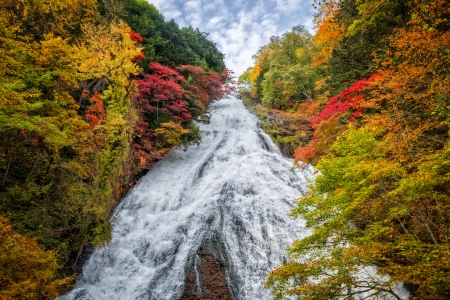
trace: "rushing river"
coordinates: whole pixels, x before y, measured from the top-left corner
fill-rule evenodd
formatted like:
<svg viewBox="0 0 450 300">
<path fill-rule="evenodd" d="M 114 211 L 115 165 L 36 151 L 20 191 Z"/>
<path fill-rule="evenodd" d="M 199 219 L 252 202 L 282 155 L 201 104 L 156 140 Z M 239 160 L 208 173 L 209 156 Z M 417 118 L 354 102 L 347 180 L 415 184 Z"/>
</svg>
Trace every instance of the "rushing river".
<svg viewBox="0 0 450 300">
<path fill-rule="evenodd" d="M 113 239 L 107 247 L 95 250 L 85 265 L 74 289 L 61 299 L 179 299 L 183 293 L 185 277 L 200 247 L 206 247 L 225 263 L 225 278 L 235 299 L 270 299 L 270 292 L 264 289 L 263 284 L 269 271 L 287 259 L 286 252 L 292 241 L 308 234 L 303 221 L 290 219 L 288 215 L 295 200 L 304 193 L 308 179 L 312 177 L 312 168 L 301 172 L 292 170 L 293 163 L 291 159 L 283 157 L 271 139 L 258 126 L 257 118 L 248 112 L 240 100 L 230 97 L 213 104 L 210 108 L 212 115 L 210 124 L 201 125 L 202 143 L 187 150 L 176 150 L 144 176 L 117 208 L 113 216 Z"/>
</svg>

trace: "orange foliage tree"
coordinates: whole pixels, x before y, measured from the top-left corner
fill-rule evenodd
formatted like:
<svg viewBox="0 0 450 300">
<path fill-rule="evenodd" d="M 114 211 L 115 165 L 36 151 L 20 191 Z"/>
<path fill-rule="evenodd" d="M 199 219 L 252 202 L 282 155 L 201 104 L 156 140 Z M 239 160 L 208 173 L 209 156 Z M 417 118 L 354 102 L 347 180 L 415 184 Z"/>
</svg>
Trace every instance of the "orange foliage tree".
<svg viewBox="0 0 450 300">
<path fill-rule="evenodd" d="M 57 272 L 59 267 L 55 255 L 52 251 L 43 251 L 38 245 L 35 240 L 24 236 L 14 232 L 7 219 L 0 217 L 0 298 L 5 300 L 20 299 L 53 299 L 60 295 L 61 289 L 73 281 L 74 277 L 67 277 L 62 279 L 58 279 Z"/>
<path fill-rule="evenodd" d="M 334 0 L 329 1 L 325 1 L 322 5 L 320 12 L 316 17 L 316 23 L 317 31 L 314 37 L 314 41 L 319 49 L 320 49 L 313 58 L 313 66 L 317 67 L 324 64 L 328 61 L 332 54 L 333 49 L 338 45 L 342 37 L 345 33 L 345 28 L 344 24 L 339 24 L 335 18 L 338 7 L 338 2 Z"/>
</svg>

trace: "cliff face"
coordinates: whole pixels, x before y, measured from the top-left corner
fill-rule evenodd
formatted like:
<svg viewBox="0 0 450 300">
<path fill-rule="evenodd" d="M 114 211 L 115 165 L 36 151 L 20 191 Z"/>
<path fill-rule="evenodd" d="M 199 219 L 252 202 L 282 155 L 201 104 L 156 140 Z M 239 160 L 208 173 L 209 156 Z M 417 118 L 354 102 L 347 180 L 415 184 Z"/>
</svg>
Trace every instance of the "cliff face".
<svg viewBox="0 0 450 300">
<path fill-rule="evenodd" d="M 267 120 L 261 120 L 260 125 L 265 132 L 269 134 L 285 156 L 292 157 L 296 148 L 307 146 L 311 140 L 314 131 L 310 124 L 309 120 L 303 115 L 292 113 L 288 113 L 281 110 L 272 109 L 268 109 L 267 114 Z"/>
<path fill-rule="evenodd" d="M 300 147 L 304 147 L 308 145 L 312 139 L 314 130 L 311 126 L 309 118 L 312 114 L 311 107 L 316 107 L 308 102 L 299 105 L 295 112 L 290 113 L 282 110 L 264 107 L 259 100 L 251 97 L 248 92 L 240 91 L 239 96 L 247 108 L 259 118 L 259 126 L 269 135 L 280 150 L 286 157 L 292 157 L 296 149 Z"/>
</svg>

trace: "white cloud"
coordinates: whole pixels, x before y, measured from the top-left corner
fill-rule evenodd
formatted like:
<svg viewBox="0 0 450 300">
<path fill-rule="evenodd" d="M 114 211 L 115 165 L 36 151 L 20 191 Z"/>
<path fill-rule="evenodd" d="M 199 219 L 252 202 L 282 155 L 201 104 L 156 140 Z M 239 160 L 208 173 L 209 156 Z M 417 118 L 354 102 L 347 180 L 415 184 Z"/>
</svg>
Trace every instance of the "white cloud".
<svg viewBox="0 0 450 300">
<path fill-rule="evenodd" d="M 164 15 L 166 20 L 173 19 L 181 26 L 190 26 L 211 34 L 207 37 L 217 44 L 219 50 L 226 55 L 225 61 L 227 66 L 238 76 L 254 63 L 252 57 L 260 47 L 268 43 L 270 36 L 279 35 L 295 26 L 300 24 L 312 32 L 313 24 L 313 11 L 311 5 L 313 0 L 255 0 L 251 1 L 227 0 L 214 0 L 210 1 L 202 0 L 156 0 L 150 1 Z"/>
</svg>

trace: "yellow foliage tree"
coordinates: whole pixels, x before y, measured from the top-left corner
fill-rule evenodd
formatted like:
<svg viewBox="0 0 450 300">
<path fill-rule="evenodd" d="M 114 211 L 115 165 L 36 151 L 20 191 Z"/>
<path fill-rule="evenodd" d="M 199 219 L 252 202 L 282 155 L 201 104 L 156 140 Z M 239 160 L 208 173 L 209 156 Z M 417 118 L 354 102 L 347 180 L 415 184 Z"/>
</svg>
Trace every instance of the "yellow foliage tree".
<svg viewBox="0 0 450 300">
<path fill-rule="evenodd" d="M 133 76 L 138 74 L 140 68 L 132 61 L 134 57 L 140 54 L 142 49 L 137 46 L 130 36 L 131 29 L 123 22 L 116 23 L 112 22 L 108 25 L 99 25 L 87 24 L 82 26 L 83 38 L 79 45 L 75 47 L 77 69 L 80 75 L 80 80 L 87 81 L 96 81 L 105 88 L 101 94 L 101 99 L 106 107 L 106 119 L 103 125 L 96 132 L 96 137 L 100 139 L 98 143 L 105 145 L 103 149 L 95 152 L 97 164 L 96 169 L 96 176 L 94 185 L 98 187 L 92 196 L 98 199 L 97 203 L 92 203 L 84 209 L 91 211 L 103 221 L 94 230 L 96 237 L 93 244 L 100 245 L 109 240 L 110 234 L 109 214 L 116 204 L 111 200 L 118 197 L 111 197 L 115 193 L 120 193 L 120 178 L 124 173 L 122 169 L 129 153 L 134 125 L 137 119 L 136 112 L 131 103 L 131 97 L 135 91 Z"/>
<path fill-rule="evenodd" d="M 174 147 L 180 146 L 182 143 L 182 136 L 188 134 L 190 130 L 182 128 L 181 124 L 171 121 L 167 122 L 161 123 L 161 127 L 156 129 L 154 134 L 158 136 L 157 146 L 163 150 L 163 151 L 167 152 Z"/>
</svg>

